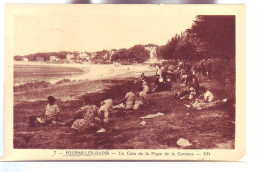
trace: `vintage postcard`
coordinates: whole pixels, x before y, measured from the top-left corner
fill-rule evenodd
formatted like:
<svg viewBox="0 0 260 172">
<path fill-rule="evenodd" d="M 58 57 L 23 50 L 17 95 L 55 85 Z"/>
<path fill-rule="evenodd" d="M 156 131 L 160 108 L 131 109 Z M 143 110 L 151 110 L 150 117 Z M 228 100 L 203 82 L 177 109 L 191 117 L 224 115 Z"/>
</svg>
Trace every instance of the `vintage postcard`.
<svg viewBox="0 0 260 172">
<path fill-rule="evenodd" d="M 245 58 L 245 5 L 35 5 L 7 4 L 5 10 L 5 78 L 4 155 L 0 159 L 4 161 L 39 160 L 202 160 L 233 161 L 241 159 L 245 154 Z"/>
</svg>

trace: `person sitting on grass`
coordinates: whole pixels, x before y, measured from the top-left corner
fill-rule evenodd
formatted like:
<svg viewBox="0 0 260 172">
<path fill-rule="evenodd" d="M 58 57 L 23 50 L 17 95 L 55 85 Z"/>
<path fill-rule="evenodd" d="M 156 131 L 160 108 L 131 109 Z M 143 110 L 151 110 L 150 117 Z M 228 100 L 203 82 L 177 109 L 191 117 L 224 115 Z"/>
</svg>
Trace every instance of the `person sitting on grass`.
<svg viewBox="0 0 260 172">
<path fill-rule="evenodd" d="M 60 112 L 60 110 L 57 105 L 58 104 L 55 104 L 56 99 L 52 96 L 48 96 L 47 101 L 48 99 L 48 104 L 47 104 L 45 112 L 43 117 L 36 118 L 38 122 L 44 124 L 52 122 L 50 123 L 55 124 L 57 123 L 57 121 L 58 117 Z"/>
<path fill-rule="evenodd" d="M 194 100 L 197 95 L 197 94 L 196 90 L 192 87 L 190 87 L 190 93 L 188 99 L 190 100 Z"/>
<path fill-rule="evenodd" d="M 158 75 L 157 74 L 154 82 L 155 87 L 156 86 L 153 90 L 154 92 L 158 92 L 162 90 L 163 84 L 163 79 L 159 77 L 161 76 Z"/>
<path fill-rule="evenodd" d="M 144 73 L 141 73 L 140 78 L 141 80 L 145 80 L 146 82 L 146 77 Z"/>
<path fill-rule="evenodd" d="M 213 108 L 217 108 L 223 106 L 229 102 L 229 100 L 227 99 L 221 99 L 223 100 L 219 100 L 210 102 L 200 102 L 196 101 L 190 105 L 183 104 L 189 109 L 192 108 L 192 109 L 197 110 L 203 110 Z"/>
<path fill-rule="evenodd" d="M 144 73 L 143 73 L 139 76 L 141 77 L 138 77 L 135 81 L 134 79 L 134 83 L 132 89 L 133 90 L 138 90 L 140 87 L 141 85 L 142 87 L 143 83 L 147 83 L 147 79 Z"/>
<path fill-rule="evenodd" d="M 114 108 L 115 108 L 122 109 L 120 108 L 129 109 L 133 109 L 135 104 L 135 95 L 132 91 L 132 90 L 131 86 L 128 86 L 127 88 L 127 92 L 125 96 L 120 102 L 122 102 L 122 103 L 118 105 L 113 107 Z"/>
<path fill-rule="evenodd" d="M 135 101 L 134 109 L 138 109 L 143 105 L 146 103 L 147 99 L 147 95 L 149 91 L 149 89 L 148 85 L 144 80 L 143 83 L 142 87 L 140 87 L 139 94 L 139 99 Z"/>
<path fill-rule="evenodd" d="M 156 66 L 158 67 L 156 72 L 156 76 L 157 74 L 161 80 L 162 76 L 162 70 L 161 65 Z"/>
<path fill-rule="evenodd" d="M 189 110 L 191 108 L 197 110 L 201 110 L 213 108 L 216 108 L 224 105 L 227 104 L 228 101 L 229 103 L 229 99 L 225 99 L 214 101 L 213 100 L 214 96 L 213 96 L 212 92 L 211 92 L 204 87 L 200 87 L 200 94 L 202 91 L 202 94 L 195 99 L 190 105 L 184 104 Z"/>
<path fill-rule="evenodd" d="M 208 103 L 212 101 L 214 97 L 213 93 L 205 88 L 206 87 L 200 87 L 200 88 L 199 92 L 201 93 L 196 99 L 195 101 L 203 103 Z"/>
<path fill-rule="evenodd" d="M 169 78 L 168 78 L 169 76 L 165 73 L 163 73 L 163 77 L 162 78 L 158 78 L 158 75 L 157 78 L 155 80 L 154 84 L 157 86 L 154 90 L 154 92 L 168 91 L 172 89 L 172 84 Z"/>
<path fill-rule="evenodd" d="M 112 99 L 107 99 L 101 102 L 101 107 L 99 109 L 99 118 L 96 120 L 100 120 L 101 124 L 104 129 L 105 125 L 109 123 L 109 111 L 112 110 L 113 106 L 113 102 Z"/>
<path fill-rule="evenodd" d="M 174 96 L 176 98 L 182 99 L 186 99 L 187 98 L 191 100 L 195 98 L 197 94 L 195 88 L 192 86 L 187 86 L 187 88 L 183 91 L 180 93 L 175 93 Z"/>
<path fill-rule="evenodd" d="M 77 114 L 83 114 L 81 119 L 78 119 L 74 121 L 71 127 L 71 129 L 77 133 L 81 133 L 90 129 L 93 128 L 100 126 L 100 120 L 96 120 L 97 117 L 98 119 L 98 107 L 92 103 L 91 99 L 87 97 L 84 101 L 85 101 L 85 106 L 81 107 L 76 113 Z"/>
</svg>

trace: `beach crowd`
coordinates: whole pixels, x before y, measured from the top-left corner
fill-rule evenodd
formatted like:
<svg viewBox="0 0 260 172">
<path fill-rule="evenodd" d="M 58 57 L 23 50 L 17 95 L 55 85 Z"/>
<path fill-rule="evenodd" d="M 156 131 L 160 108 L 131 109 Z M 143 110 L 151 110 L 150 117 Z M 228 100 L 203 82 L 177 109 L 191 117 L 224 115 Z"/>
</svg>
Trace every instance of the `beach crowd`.
<svg viewBox="0 0 260 172">
<path fill-rule="evenodd" d="M 56 103 L 55 99 L 52 95 L 47 98 L 48 103 L 44 114 L 36 118 L 35 123 L 38 125 L 45 125 L 49 124 L 54 125 L 66 125 L 74 132 L 81 133 L 94 127 L 97 133 L 106 132 L 109 122 L 109 118 L 111 114 L 116 111 L 124 111 L 140 109 L 148 103 L 148 94 L 155 92 L 158 92 L 174 90 L 174 84 L 178 84 L 183 88 L 181 92 L 176 92 L 170 96 L 180 100 L 185 99 L 190 100 L 184 106 L 191 111 L 194 110 L 200 110 L 218 107 L 228 103 L 229 99 L 215 100 L 212 92 L 206 88 L 200 85 L 201 80 L 210 82 L 212 78 L 212 63 L 211 59 L 204 59 L 195 64 L 188 60 L 177 60 L 153 65 L 151 66 L 157 68 L 153 82 L 149 82 L 144 72 L 133 83 L 128 85 L 126 89 L 126 93 L 123 99 L 121 99 L 119 104 L 115 105 L 113 104 L 113 100 L 109 98 L 100 102 L 86 96 L 84 100 L 85 105 L 72 114 L 73 118 L 65 122 L 60 121 L 61 111 Z"/>
</svg>

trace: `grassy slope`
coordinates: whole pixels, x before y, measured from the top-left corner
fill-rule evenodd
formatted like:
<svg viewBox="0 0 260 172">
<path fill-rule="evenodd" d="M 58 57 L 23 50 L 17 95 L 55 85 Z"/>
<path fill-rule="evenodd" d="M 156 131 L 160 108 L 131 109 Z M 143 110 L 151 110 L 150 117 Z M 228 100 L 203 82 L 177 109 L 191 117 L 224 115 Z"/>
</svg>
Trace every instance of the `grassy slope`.
<svg viewBox="0 0 260 172">
<path fill-rule="evenodd" d="M 189 140 L 193 144 L 188 148 L 216 148 L 224 146 L 226 148 L 233 148 L 234 137 L 235 133 L 235 125 L 230 113 L 222 108 L 199 111 L 190 111 L 185 108 L 183 103 L 187 103 L 187 100 L 180 100 L 173 98 L 172 94 L 180 88 L 176 84 L 174 91 L 168 91 L 149 94 L 149 101 L 147 105 L 141 109 L 129 111 L 121 111 L 111 114 L 109 123 L 106 133 L 97 134 L 93 131 L 80 135 L 73 135 L 68 127 L 64 126 L 44 126 L 33 128 L 28 128 L 28 117 L 32 115 L 38 115 L 44 111 L 46 105 L 46 101 L 41 101 L 29 103 L 21 103 L 14 106 L 14 148 L 53 148 L 57 149 L 72 148 L 101 149 L 152 148 L 180 148 L 176 143 L 179 138 L 184 138 Z M 116 103 L 124 96 L 126 87 L 129 83 L 129 80 L 96 81 L 72 85 L 64 85 L 53 90 L 57 95 L 64 94 L 70 95 L 71 94 L 75 95 L 91 89 L 89 88 L 103 88 L 106 82 L 106 91 L 89 94 L 100 101 L 108 96 L 114 99 Z M 82 100 L 72 100 L 68 101 L 57 102 L 62 111 L 62 120 L 66 121 L 71 118 L 73 114 L 82 104 Z M 216 100 L 221 99 L 227 96 L 224 90 L 224 86 L 221 81 L 211 80 L 213 81 L 201 83 L 214 93 Z M 150 119 L 146 119 L 147 124 L 144 127 L 139 124 L 142 120 L 139 117 L 158 112 L 162 112 L 166 115 Z M 47 92 L 42 92 L 41 95 L 47 97 Z"/>
</svg>

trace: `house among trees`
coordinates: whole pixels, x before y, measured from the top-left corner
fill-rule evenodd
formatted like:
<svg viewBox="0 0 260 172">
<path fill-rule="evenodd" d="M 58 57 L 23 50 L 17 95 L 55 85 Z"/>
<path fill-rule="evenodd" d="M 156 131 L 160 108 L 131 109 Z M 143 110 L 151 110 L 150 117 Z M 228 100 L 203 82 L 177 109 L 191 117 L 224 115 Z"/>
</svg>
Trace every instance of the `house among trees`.
<svg viewBox="0 0 260 172">
<path fill-rule="evenodd" d="M 85 59 L 88 61 L 91 60 L 92 56 L 91 57 L 91 53 L 86 53 Z"/>
<path fill-rule="evenodd" d="M 59 58 L 56 56 L 50 56 L 50 61 L 59 61 Z"/>
<path fill-rule="evenodd" d="M 71 61 L 74 57 L 74 54 L 70 54 L 70 53 L 66 55 L 66 60 L 67 60 Z"/>
<path fill-rule="evenodd" d="M 114 49 L 113 49 L 109 51 L 110 54 L 109 59 L 111 62 L 112 56 L 112 55 L 116 53 L 118 50 Z"/>
<path fill-rule="evenodd" d="M 92 59 L 98 54 L 96 52 L 92 52 L 91 55 L 91 59 Z"/>
<path fill-rule="evenodd" d="M 42 57 L 38 57 L 40 56 L 36 57 L 36 61 L 44 61 L 44 58 Z"/>
<path fill-rule="evenodd" d="M 121 64 L 118 62 L 113 62 L 113 64 L 115 67 L 119 67 Z"/>
<path fill-rule="evenodd" d="M 87 57 L 87 54 L 84 52 L 80 52 L 78 56 L 83 59 Z"/>
<path fill-rule="evenodd" d="M 29 61 L 28 58 L 24 58 L 26 57 L 22 58 L 22 61 Z"/>
<path fill-rule="evenodd" d="M 89 61 L 91 58 L 91 53 L 87 52 L 83 52 L 79 53 L 79 58 L 84 61 Z"/>
</svg>

